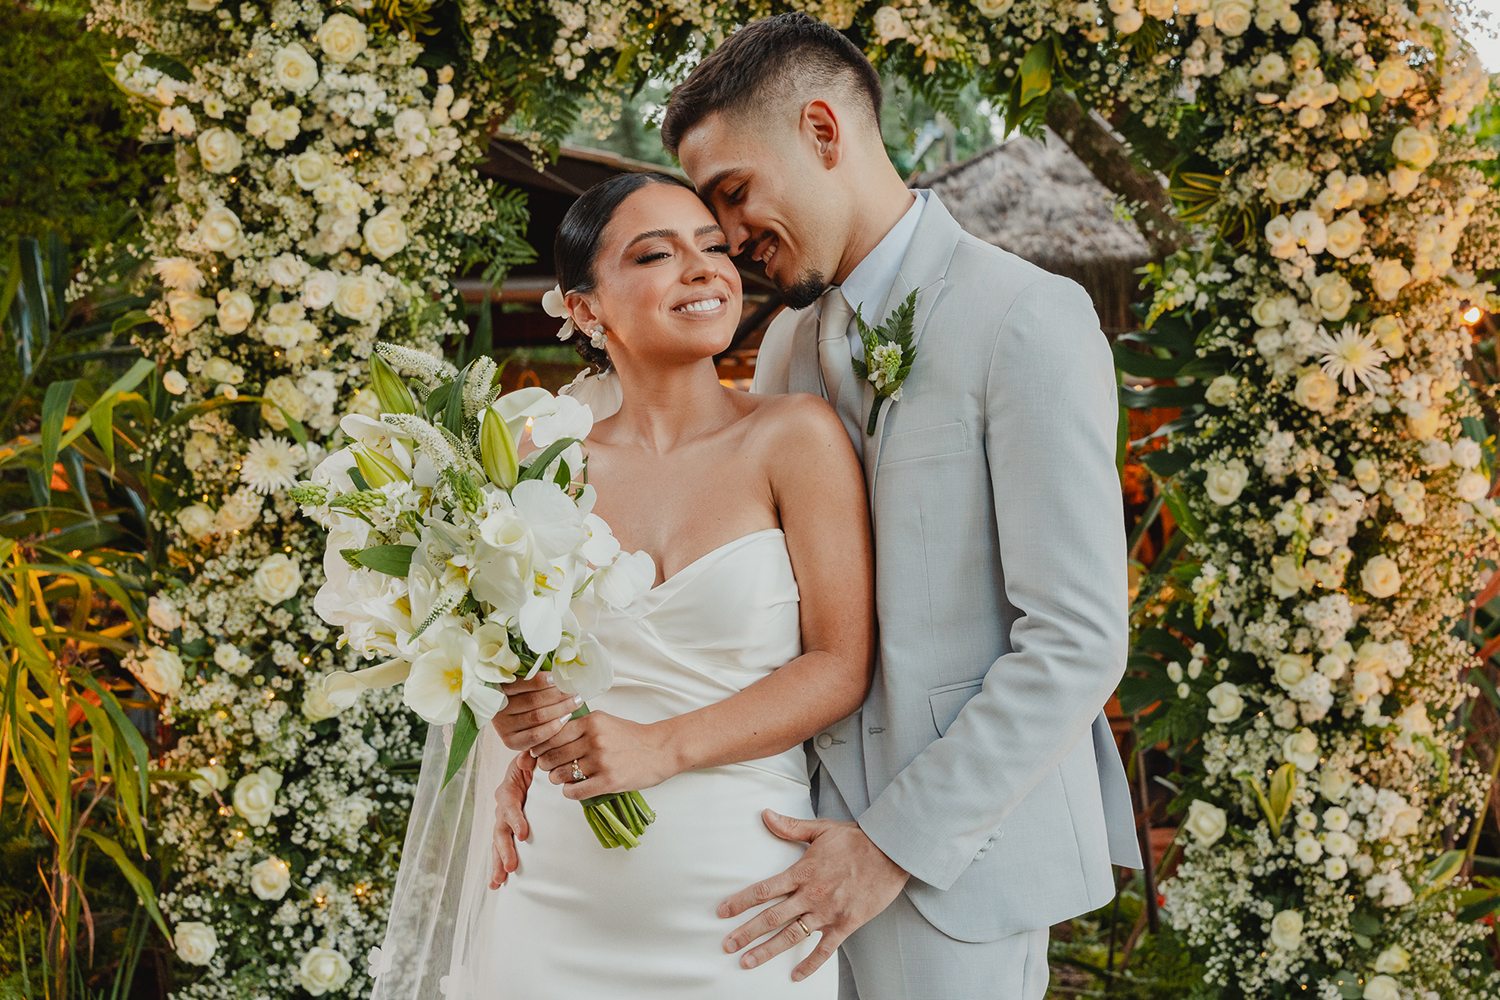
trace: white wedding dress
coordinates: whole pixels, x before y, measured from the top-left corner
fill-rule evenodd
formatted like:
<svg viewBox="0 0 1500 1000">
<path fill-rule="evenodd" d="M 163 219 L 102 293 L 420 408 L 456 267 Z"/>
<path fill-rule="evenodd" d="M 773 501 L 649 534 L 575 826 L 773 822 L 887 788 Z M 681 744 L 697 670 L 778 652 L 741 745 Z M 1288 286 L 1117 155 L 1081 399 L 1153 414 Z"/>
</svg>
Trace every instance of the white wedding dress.
<svg viewBox="0 0 1500 1000">
<path fill-rule="evenodd" d="M 656 1000 L 663 998 L 833 1000 L 838 989 L 836 963 L 828 962 L 804 982 L 792 983 L 791 971 L 811 950 L 814 938 L 754 970 L 744 970 L 720 942 L 755 911 L 726 921 L 715 913 L 719 903 L 733 893 L 792 865 L 805 847 L 777 839 L 761 823 L 763 808 L 810 819 L 812 814 L 804 750 L 799 746 L 770 758 L 685 773 L 642 792 L 658 817 L 635 850 L 603 849 L 587 825 L 581 807 L 538 771 L 525 806 L 532 836 L 519 847 L 520 866 L 502 890 L 487 889 L 492 866 L 493 792 L 512 756 L 485 726 L 474 765 L 448 788 L 470 780 L 471 816 L 450 790 L 415 806 L 386 943 L 372 959 L 377 1000 L 444 996 L 483 1000 Z M 647 724 L 728 698 L 800 654 L 799 594 L 782 531 L 771 529 L 749 534 L 707 553 L 622 611 L 603 611 L 591 630 L 614 656 L 615 685 L 589 707 Z"/>
</svg>

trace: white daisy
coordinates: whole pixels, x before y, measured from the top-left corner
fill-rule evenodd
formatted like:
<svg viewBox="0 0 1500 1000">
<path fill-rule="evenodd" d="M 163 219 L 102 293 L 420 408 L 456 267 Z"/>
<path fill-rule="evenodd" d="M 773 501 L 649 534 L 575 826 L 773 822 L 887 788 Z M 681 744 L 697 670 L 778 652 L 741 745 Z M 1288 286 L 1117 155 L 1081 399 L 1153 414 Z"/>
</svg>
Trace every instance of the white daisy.
<svg viewBox="0 0 1500 1000">
<path fill-rule="evenodd" d="M 1369 389 L 1390 385 L 1390 375 L 1381 367 L 1388 359 L 1388 355 L 1378 344 L 1374 334 L 1361 335 L 1358 324 L 1346 324 L 1335 336 L 1321 330 L 1311 345 L 1315 352 L 1322 353 L 1321 364 L 1324 373 L 1335 380 L 1342 379 L 1346 391 L 1354 393 L 1356 379 Z"/>
<path fill-rule="evenodd" d="M 205 284 L 205 277 L 195 263 L 181 256 L 174 257 L 155 257 L 152 270 L 167 288 L 189 291 L 195 291 Z"/>
<path fill-rule="evenodd" d="M 267 435 L 256 441 L 252 441 L 241 465 L 241 479 L 252 489 L 262 494 L 270 494 L 279 490 L 291 488 L 296 485 L 296 477 L 304 462 L 305 454 L 302 448 L 281 437 Z"/>
</svg>

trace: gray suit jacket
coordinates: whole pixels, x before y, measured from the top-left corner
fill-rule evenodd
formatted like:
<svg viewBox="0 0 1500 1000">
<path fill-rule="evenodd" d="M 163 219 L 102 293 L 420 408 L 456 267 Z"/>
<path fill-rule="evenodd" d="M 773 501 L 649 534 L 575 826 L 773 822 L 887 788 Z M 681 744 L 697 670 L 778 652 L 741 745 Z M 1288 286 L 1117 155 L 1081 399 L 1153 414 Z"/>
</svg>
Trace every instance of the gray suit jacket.
<svg viewBox="0 0 1500 1000">
<path fill-rule="evenodd" d="M 899 402 L 886 404 L 863 455 L 875 534 L 879 667 L 863 709 L 815 738 L 816 756 L 873 842 L 914 877 L 906 890 L 917 909 L 939 930 L 962 941 L 986 941 L 1048 925 L 1104 905 L 1115 892 L 1111 864 L 1141 867 L 1127 780 L 1102 707 L 1122 676 L 1127 654 L 1127 592 L 1124 527 L 1115 457 L 1118 405 L 1111 353 L 1083 289 L 964 232 L 933 194 L 878 319 L 918 288 L 914 332 L 916 359 Z M 769 328 L 757 361 L 754 392 L 823 392 L 815 310 L 785 311 Z M 874 391 L 863 382 L 867 415 Z"/>
</svg>

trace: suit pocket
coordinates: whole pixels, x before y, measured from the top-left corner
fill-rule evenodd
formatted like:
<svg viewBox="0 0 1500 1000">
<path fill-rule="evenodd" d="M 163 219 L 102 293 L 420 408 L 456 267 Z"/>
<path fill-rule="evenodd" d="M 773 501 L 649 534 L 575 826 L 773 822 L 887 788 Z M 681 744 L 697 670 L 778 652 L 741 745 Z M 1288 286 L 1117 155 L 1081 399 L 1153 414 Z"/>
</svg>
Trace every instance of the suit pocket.
<svg viewBox="0 0 1500 1000">
<path fill-rule="evenodd" d="M 929 691 L 929 699 L 934 725 L 940 737 L 944 735 L 964 706 L 981 689 L 983 678 L 943 686 Z"/>
<path fill-rule="evenodd" d="M 881 446 L 880 463 L 882 467 L 906 461 L 954 454 L 968 450 L 969 444 L 965 426 L 961 421 L 902 432 L 887 437 Z"/>
</svg>

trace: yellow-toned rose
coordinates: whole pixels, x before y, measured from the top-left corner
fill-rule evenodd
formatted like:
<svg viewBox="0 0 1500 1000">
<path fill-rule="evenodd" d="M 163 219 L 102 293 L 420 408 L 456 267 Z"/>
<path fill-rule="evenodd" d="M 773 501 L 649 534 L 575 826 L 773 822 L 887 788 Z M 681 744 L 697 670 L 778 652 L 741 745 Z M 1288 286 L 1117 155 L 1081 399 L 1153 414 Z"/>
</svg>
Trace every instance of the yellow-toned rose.
<svg viewBox="0 0 1500 1000">
<path fill-rule="evenodd" d="M 1311 303 L 1324 320 L 1333 321 L 1343 319 L 1353 304 L 1354 296 L 1352 287 L 1344 277 L 1336 273 L 1328 273 L 1318 277 L 1312 285 Z"/>
<path fill-rule="evenodd" d="M 1303 197 L 1312 185 L 1314 178 L 1310 171 L 1282 161 L 1272 168 L 1267 178 L 1266 188 L 1267 196 L 1277 203 L 1291 202 Z"/>
<path fill-rule="evenodd" d="M 339 278 L 333 304 L 336 313 L 359 322 L 368 322 L 376 317 L 385 294 L 383 286 L 370 275 L 344 275 Z"/>
<path fill-rule="evenodd" d="M 289 169 L 295 183 L 303 190 L 313 190 L 333 176 L 335 170 L 333 162 L 322 153 L 315 150 L 308 150 L 288 160 Z"/>
<path fill-rule="evenodd" d="M 991 18 L 997 18 L 1004 14 L 1013 6 L 1014 0 L 974 0 L 974 6 L 984 16 Z"/>
<path fill-rule="evenodd" d="M 1346 259 L 1354 254 L 1362 244 L 1365 227 L 1357 212 L 1351 211 L 1326 226 L 1326 248 L 1329 253 L 1341 259 Z"/>
<path fill-rule="evenodd" d="M 262 418 L 272 427 L 277 430 L 285 430 L 288 425 L 286 416 L 298 421 L 304 420 L 309 401 L 307 397 L 287 376 L 277 376 L 268 382 L 262 395 L 266 401 L 262 406 Z"/>
<path fill-rule="evenodd" d="M 1315 412 L 1326 413 L 1332 410 L 1337 400 L 1338 391 L 1337 384 L 1320 370 L 1313 370 L 1301 376 L 1295 386 L 1294 397 L 1299 404 Z"/>
<path fill-rule="evenodd" d="M 255 312 L 254 302 L 247 293 L 240 291 L 232 291 L 225 289 L 218 293 L 217 319 L 220 327 L 227 334 L 237 334 L 243 332 L 252 320 Z"/>
<path fill-rule="evenodd" d="M 278 84 L 291 92 L 299 94 L 305 93 L 317 83 L 319 76 L 317 63 L 301 44 L 294 42 L 278 50 L 273 56 L 272 67 L 274 76 Z"/>
<path fill-rule="evenodd" d="M 365 26 L 359 21 L 345 13 L 335 13 L 326 20 L 318 30 L 315 37 L 325 55 L 335 63 L 346 63 L 364 51 L 367 44 L 367 34 Z"/>
<path fill-rule="evenodd" d="M 1374 291 L 1381 300 L 1388 301 L 1394 300 L 1411 279 L 1411 274 L 1398 259 L 1386 259 L 1378 262 L 1370 268 L 1370 278 Z"/>
<path fill-rule="evenodd" d="M 363 229 L 365 242 L 371 254 L 383 261 L 400 251 L 407 243 L 407 229 L 399 211 L 393 206 L 389 206 L 365 222 Z"/>
<path fill-rule="evenodd" d="M 1392 152 L 1396 159 L 1417 170 L 1424 169 L 1435 161 L 1439 152 L 1437 138 L 1431 134 L 1409 126 L 1398 131 L 1393 140 Z"/>
<path fill-rule="evenodd" d="M 1362 588 L 1372 596 L 1378 598 L 1388 597 L 1396 593 L 1401 587 L 1402 577 L 1395 560 L 1383 553 L 1370 559 L 1361 570 L 1360 579 Z"/>
<path fill-rule="evenodd" d="M 1399 318 L 1393 315 L 1384 315 L 1375 319 L 1371 326 L 1370 331 L 1377 339 L 1378 344 L 1391 359 L 1403 356 L 1406 352 L 1404 327 Z"/>
<path fill-rule="evenodd" d="M 233 796 L 234 809 L 254 827 L 265 826 L 269 821 L 276 805 L 276 794 L 283 781 L 281 774 L 269 768 L 263 767 L 256 772 L 241 778 L 236 784 Z"/>
<path fill-rule="evenodd" d="M 1388 99 L 1398 98 L 1415 83 L 1416 77 L 1403 58 L 1393 57 L 1381 63 L 1376 72 L 1373 82 L 1376 88 Z"/>
<path fill-rule="evenodd" d="M 213 510 L 202 504 L 194 504 L 179 511 L 176 516 L 177 523 L 189 537 L 195 540 L 201 540 L 211 534 L 214 529 L 215 517 Z"/>
<path fill-rule="evenodd" d="M 242 249 L 243 237 L 241 223 L 237 215 L 231 210 L 221 205 L 210 209 L 204 213 L 196 230 L 196 236 L 206 250 L 224 253 L 229 256 L 237 256 Z"/>
<path fill-rule="evenodd" d="M 251 890 L 257 898 L 264 900 L 281 900 L 290 888 L 290 878 L 289 865 L 277 858 L 266 858 L 251 867 L 249 883 Z"/>
<path fill-rule="evenodd" d="M 212 928 L 202 922 L 190 921 L 177 924 L 173 939 L 174 948 L 178 958 L 187 963 L 197 965 L 207 965 L 218 948 L 216 935 Z"/>
<path fill-rule="evenodd" d="M 220 174 L 227 173 L 239 165 L 242 159 L 242 146 L 239 139 L 232 131 L 219 127 L 207 129 L 198 135 L 196 143 L 203 167 L 210 172 Z"/>
<path fill-rule="evenodd" d="M 1213 6 L 1214 25 L 1224 36 L 1233 37 L 1243 34 L 1253 21 L 1253 7 L 1244 0 L 1217 0 Z"/>
<path fill-rule="evenodd" d="M 166 293 L 166 302 L 175 332 L 186 333 L 196 328 L 206 319 L 216 314 L 217 306 L 213 299 L 174 289 Z"/>
</svg>

